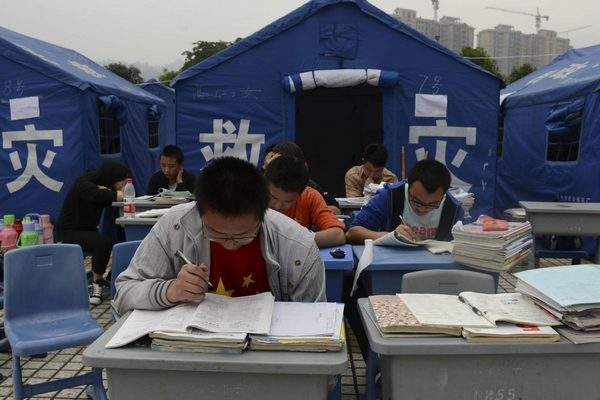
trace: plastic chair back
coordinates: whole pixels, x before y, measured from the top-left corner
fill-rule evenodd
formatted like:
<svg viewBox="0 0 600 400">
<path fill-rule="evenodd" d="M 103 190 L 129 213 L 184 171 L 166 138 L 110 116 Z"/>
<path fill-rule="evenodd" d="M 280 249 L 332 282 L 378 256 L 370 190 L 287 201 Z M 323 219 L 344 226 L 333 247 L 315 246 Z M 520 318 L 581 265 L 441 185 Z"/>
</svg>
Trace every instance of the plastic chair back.
<svg viewBox="0 0 600 400">
<path fill-rule="evenodd" d="M 432 269 L 407 273 L 403 277 L 401 291 L 404 293 L 427 293 L 457 295 L 464 291 L 470 291 L 491 294 L 498 292 L 492 275 L 474 271 L 458 270 Z"/>
<path fill-rule="evenodd" d="M 142 240 L 137 240 L 135 241 L 122 242 L 114 245 L 112 256 L 111 279 L 111 299 L 113 299 L 116 293 L 115 284 L 117 277 L 128 267 L 130 262 Z"/>
<path fill-rule="evenodd" d="M 4 295 L 6 327 L 11 319 L 28 319 L 33 324 L 38 320 L 51 318 L 55 313 L 60 312 L 62 317 L 89 314 L 89 293 L 87 289 L 86 276 L 81 247 L 73 244 L 51 244 L 27 247 L 7 252 L 4 257 L 5 265 L 5 291 Z"/>
</svg>

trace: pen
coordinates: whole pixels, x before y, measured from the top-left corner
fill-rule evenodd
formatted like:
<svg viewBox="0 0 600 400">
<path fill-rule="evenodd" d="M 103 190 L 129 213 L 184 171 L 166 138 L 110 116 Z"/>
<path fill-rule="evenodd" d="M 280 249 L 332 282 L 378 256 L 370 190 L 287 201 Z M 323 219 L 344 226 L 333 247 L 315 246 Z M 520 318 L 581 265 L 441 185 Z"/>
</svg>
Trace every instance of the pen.
<svg viewBox="0 0 600 400">
<path fill-rule="evenodd" d="M 182 259 L 186 264 L 194 264 L 179 250 L 177 250 L 176 253 L 176 255 Z M 208 281 L 206 281 L 209 286 L 212 287 L 212 284 Z"/>
<path fill-rule="evenodd" d="M 406 225 L 405 221 L 404 221 L 402 216 L 400 213 L 399 217 L 403 225 Z"/>
</svg>

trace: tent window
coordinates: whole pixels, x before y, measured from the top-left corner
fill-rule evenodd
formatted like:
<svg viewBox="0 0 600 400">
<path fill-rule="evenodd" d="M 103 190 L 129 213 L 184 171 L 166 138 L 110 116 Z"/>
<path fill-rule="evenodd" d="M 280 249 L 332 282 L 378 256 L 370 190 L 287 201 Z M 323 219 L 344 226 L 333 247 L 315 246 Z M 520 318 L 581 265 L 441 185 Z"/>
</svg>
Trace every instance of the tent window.
<svg viewBox="0 0 600 400">
<path fill-rule="evenodd" d="M 548 132 L 547 161 L 554 162 L 573 162 L 578 160 L 580 145 L 581 125 L 578 125 L 572 130 L 570 134 L 552 134 L 552 132 Z"/>
<path fill-rule="evenodd" d="M 102 102 L 99 106 L 99 128 L 100 150 L 101 154 L 117 154 L 121 152 L 121 143 L 120 126 L 115 117 L 113 108 L 107 110 Z"/>
<path fill-rule="evenodd" d="M 148 138 L 149 148 L 154 149 L 159 147 L 159 121 L 152 113 L 148 113 Z"/>
<path fill-rule="evenodd" d="M 545 123 L 548 135 L 546 160 L 550 162 L 572 162 L 577 161 L 580 149 L 581 128 L 583 117 L 583 111 L 585 103 L 585 98 L 581 98 L 557 103 L 549 110 L 548 117 Z"/>
<path fill-rule="evenodd" d="M 497 158 L 501 160 L 503 153 L 503 147 L 504 131 L 505 113 L 501 113 L 499 117 L 498 137 L 497 140 Z"/>
</svg>

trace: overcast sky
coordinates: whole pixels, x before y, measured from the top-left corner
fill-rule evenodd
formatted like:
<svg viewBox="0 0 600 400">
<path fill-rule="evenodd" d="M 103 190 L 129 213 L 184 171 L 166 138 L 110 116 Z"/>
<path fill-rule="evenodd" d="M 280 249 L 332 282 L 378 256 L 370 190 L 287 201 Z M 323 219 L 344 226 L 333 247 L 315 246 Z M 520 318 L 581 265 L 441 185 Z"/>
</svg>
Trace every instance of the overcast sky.
<svg viewBox="0 0 600 400">
<path fill-rule="evenodd" d="M 239 37 L 246 37 L 304 4 L 306 0 L 106 0 L 99 1 L 83 0 L 2 0 L 0 4 L 0 25 L 16 32 L 75 50 L 99 63 L 108 60 L 117 60 L 126 63 L 141 62 L 156 66 L 162 66 L 184 58 L 180 53 L 191 50 L 195 41 L 232 41 Z M 542 18 L 542 28 L 559 32 L 573 30 L 558 36 L 570 38 L 575 49 L 600 44 L 600 14 L 597 0 L 439 0 L 438 18 L 445 16 L 455 17 L 475 28 L 475 34 L 484 29 L 490 29 L 499 24 L 511 25 L 523 33 L 535 33 L 535 16 L 538 6 L 541 16 L 549 16 L 549 20 Z M 432 0 L 372 0 L 369 2 L 390 15 L 397 8 L 408 8 L 416 11 L 419 18 L 434 19 Z M 515 11 L 519 13 L 487 9 L 488 6 Z"/>
</svg>

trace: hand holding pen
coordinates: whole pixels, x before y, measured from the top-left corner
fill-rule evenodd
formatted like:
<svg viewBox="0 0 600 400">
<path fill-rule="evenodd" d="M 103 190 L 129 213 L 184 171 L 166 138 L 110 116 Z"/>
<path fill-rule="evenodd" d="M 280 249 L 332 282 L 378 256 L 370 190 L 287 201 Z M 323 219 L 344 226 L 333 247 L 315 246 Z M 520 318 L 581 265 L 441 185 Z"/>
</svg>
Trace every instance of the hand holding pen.
<svg viewBox="0 0 600 400">
<path fill-rule="evenodd" d="M 176 279 L 171 282 L 167 289 L 167 299 L 173 303 L 190 300 L 201 300 L 204 298 L 209 286 L 213 286 L 209 283 L 208 268 L 207 264 L 196 265 L 189 261 L 182 252 L 178 250 L 175 255 L 180 258 L 185 262 L 178 274 Z"/>
<path fill-rule="evenodd" d="M 414 241 L 416 238 L 410 226 L 406 224 L 401 214 L 399 216 L 401 223 L 395 230 L 402 235 L 408 238 L 409 239 Z"/>
</svg>

